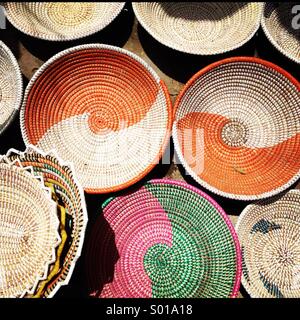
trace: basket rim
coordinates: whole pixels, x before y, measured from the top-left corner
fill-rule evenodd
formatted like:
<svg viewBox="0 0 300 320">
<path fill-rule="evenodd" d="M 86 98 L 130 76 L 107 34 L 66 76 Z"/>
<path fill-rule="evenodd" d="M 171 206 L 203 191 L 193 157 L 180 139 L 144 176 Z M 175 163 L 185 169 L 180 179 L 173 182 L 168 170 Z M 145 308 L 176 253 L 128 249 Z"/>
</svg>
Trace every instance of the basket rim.
<svg viewBox="0 0 300 320">
<path fill-rule="evenodd" d="M 216 51 L 208 53 L 197 53 L 197 50 L 193 51 L 194 50 L 185 50 L 181 46 L 173 45 L 165 42 L 167 41 L 162 40 L 162 38 L 153 31 L 153 29 L 148 27 L 141 16 L 139 12 L 138 5 L 140 3 L 132 2 L 132 5 L 134 13 L 138 21 L 145 30 L 156 40 L 160 43 L 169 48 L 181 52 L 195 55 L 204 56 L 212 56 L 226 53 L 234 50 L 239 48 L 244 45 L 254 37 L 260 26 L 263 12 L 263 3 L 256 2 L 257 5 L 259 5 L 260 12 L 259 12 L 254 31 L 247 36 L 244 40 L 237 44 L 226 49 Z"/>
<path fill-rule="evenodd" d="M 14 110 L 9 117 L 2 127 L 0 127 L 0 135 L 8 128 L 15 118 L 20 108 L 22 100 L 23 92 L 23 84 L 22 73 L 20 67 L 16 58 L 8 46 L 1 40 L 0 41 L 0 45 L 8 55 L 10 59 L 10 63 L 11 63 L 14 69 L 14 72 L 17 80 L 16 81 L 17 91 L 15 95 L 16 99 Z"/>
<path fill-rule="evenodd" d="M 182 89 L 176 99 L 174 106 L 174 120 L 172 134 L 175 152 L 184 168 L 195 181 L 208 190 L 216 194 L 226 198 L 245 201 L 264 199 L 275 195 L 287 189 L 300 178 L 300 167 L 297 174 L 285 184 L 276 189 L 256 195 L 246 195 L 234 194 L 222 191 L 211 185 L 196 175 L 187 163 L 182 154 L 177 133 L 177 126 L 176 113 L 186 92 L 197 80 L 201 76 L 215 68 L 225 64 L 239 62 L 251 62 L 259 64 L 278 72 L 288 79 L 300 92 L 300 82 L 288 72 L 279 66 L 266 60 L 261 59 L 261 58 L 241 56 L 242 57 L 234 57 L 226 58 L 211 64 L 203 68 L 194 75 L 191 78 Z"/>
<path fill-rule="evenodd" d="M 26 102 L 31 89 L 38 78 L 52 63 L 58 59 L 71 53 L 88 49 L 105 49 L 124 54 L 132 58 L 142 65 L 151 75 L 163 91 L 166 100 L 167 118 L 167 122 L 166 133 L 158 154 L 156 158 L 149 164 L 147 168 L 133 179 L 122 184 L 107 188 L 84 188 L 84 192 L 91 194 L 105 194 L 122 190 L 136 183 L 146 176 L 158 163 L 162 157 L 170 139 L 173 121 L 173 114 L 171 98 L 167 87 L 165 83 L 159 76 L 153 68 L 141 58 L 137 55 L 125 49 L 110 45 L 95 43 L 87 44 L 75 46 L 62 51 L 56 54 L 45 62 L 34 74 L 30 80 L 25 90 L 22 104 L 20 110 L 20 124 L 22 137 L 26 147 L 32 144 L 31 143 L 27 135 L 25 125 L 25 117 Z"/>
<path fill-rule="evenodd" d="M 41 35 L 28 32 L 21 29 L 18 24 L 16 24 L 7 12 L 4 6 L 4 9 L 5 15 L 8 20 L 16 29 L 25 34 L 31 37 L 38 39 L 49 41 L 53 41 L 60 42 L 77 40 L 83 38 L 90 36 L 98 32 L 99 32 L 105 28 L 115 19 L 116 19 L 123 9 L 126 3 L 127 2 L 119 2 L 120 6 L 114 13 L 109 20 L 107 24 L 102 26 L 100 29 L 95 27 L 92 31 L 88 32 L 81 33 L 76 36 L 66 37 L 68 38 L 63 38 L 55 37 L 55 35 Z"/>
<path fill-rule="evenodd" d="M 87 226 L 88 220 L 89 222 L 86 203 L 83 188 L 78 180 L 74 166 L 72 162 L 63 160 L 62 158 L 58 156 L 55 149 L 48 151 L 50 152 L 45 152 L 37 147 L 33 145 L 28 145 L 24 152 L 20 151 L 13 148 L 9 149 L 6 154 L 7 158 L 12 153 L 17 155 L 21 157 L 26 154 L 28 150 L 32 151 L 45 157 L 48 155 L 54 156 L 58 161 L 58 162 L 61 167 L 66 166 L 70 167 L 71 171 L 72 171 L 72 175 L 74 182 L 78 189 L 82 206 L 82 222 L 81 235 L 77 243 L 77 247 L 76 254 L 69 267 L 69 270 L 67 276 L 63 281 L 59 281 L 51 292 L 47 297 L 52 298 L 62 286 L 68 285 L 74 271 L 77 261 L 80 257 L 82 253 L 82 250 L 86 233 Z"/>
<path fill-rule="evenodd" d="M 238 294 L 240 287 L 242 272 L 242 258 L 240 244 L 236 231 L 230 219 L 222 207 L 210 196 L 203 191 L 191 185 L 184 181 L 167 178 L 163 178 L 161 179 L 152 179 L 146 182 L 143 186 L 151 184 L 161 184 L 173 186 L 178 186 L 189 190 L 197 194 L 205 199 L 216 209 L 223 219 L 227 226 L 233 239 L 235 247 L 236 255 L 236 273 L 234 286 L 230 298 L 236 298 Z M 102 208 L 102 212 L 111 202 L 119 200 L 120 196 L 112 196 L 103 203 Z M 140 188 L 134 191 L 128 191 L 129 194 L 134 192 L 140 189 Z"/>
<path fill-rule="evenodd" d="M 260 205 L 261 200 L 250 204 L 245 207 L 239 216 L 237 220 L 237 222 L 235 226 L 235 229 L 238 235 L 241 226 L 246 215 L 248 215 L 255 206 Z M 248 284 L 242 274 L 241 281 L 241 282 L 243 286 L 246 290 L 252 299 L 253 298 L 261 298 L 260 296 L 256 295 L 249 285 Z M 298 189 L 292 189 L 282 194 L 283 196 L 289 194 L 296 194 L 300 196 L 300 190 Z"/>
<path fill-rule="evenodd" d="M 270 42 L 279 52 L 292 61 L 298 64 L 300 64 L 300 58 L 298 59 L 292 56 L 277 43 L 274 38 L 271 34 L 266 24 L 266 19 L 264 14 L 268 3 L 264 3 L 264 7 L 262 16 L 261 21 L 261 26 L 267 38 Z M 287 3 L 283 2 L 280 2 L 281 5 L 285 5 Z"/>
</svg>

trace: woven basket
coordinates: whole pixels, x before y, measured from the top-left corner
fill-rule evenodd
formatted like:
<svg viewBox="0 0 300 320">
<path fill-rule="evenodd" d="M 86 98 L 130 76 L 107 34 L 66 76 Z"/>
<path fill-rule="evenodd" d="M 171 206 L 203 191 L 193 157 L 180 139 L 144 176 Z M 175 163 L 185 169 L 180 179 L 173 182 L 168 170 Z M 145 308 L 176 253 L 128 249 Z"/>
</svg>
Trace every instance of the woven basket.
<svg viewBox="0 0 300 320">
<path fill-rule="evenodd" d="M 212 297 L 236 297 L 240 285 L 241 267 L 241 259 L 239 245 L 233 226 L 227 216 L 215 201 L 199 190 L 183 182 L 165 179 L 161 180 L 152 180 L 136 191 L 120 197 L 109 199 L 103 206 L 103 213 L 109 227 L 103 223 L 95 224 L 87 250 L 87 272 L 89 288 L 93 288 L 90 295 L 94 296 L 120 298 L 154 297 L 165 298 Z M 115 261 L 114 274 L 108 281 L 107 276 L 110 271 L 109 262 L 113 256 L 120 257 Z M 104 285 L 101 293 L 95 285 L 100 284 Z"/>
<path fill-rule="evenodd" d="M 13 26 L 22 32 L 28 35 L 45 40 L 60 41 L 73 40 L 87 36 L 97 32 L 103 29 L 113 21 L 121 11 L 126 2 L 57 2 L 59 3 L 52 2 L 5 2 L 4 6 L 7 18 Z"/>
<path fill-rule="evenodd" d="M 173 134 L 175 149 L 179 159 L 188 173 L 200 184 L 211 191 L 228 198 L 243 200 L 253 200 L 267 197 L 277 194 L 292 185 L 300 177 L 300 113 L 299 104 L 300 100 L 299 83 L 289 74 L 279 67 L 271 63 L 260 59 L 249 57 L 236 57 L 222 60 L 212 64 L 197 73 L 186 85 L 178 97 L 175 105 L 176 113 L 173 129 Z"/>
<path fill-rule="evenodd" d="M 4 131 L 14 118 L 20 106 L 23 92 L 22 79 L 21 72 L 16 59 L 10 49 L 0 40 L 0 134 Z"/>
<path fill-rule="evenodd" d="M 267 200 L 262 200 L 245 208 L 238 220 L 236 228 L 241 243 L 243 259 L 243 269 L 242 282 L 244 287 L 252 297 L 265 298 L 300 298 L 300 240 L 299 236 L 300 228 L 300 190 L 292 190 L 288 192 Z"/>
<path fill-rule="evenodd" d="M 156 40 L 173 49 L 192 54 L 207 55 L 220 54 L 240 47 L 252 38 L 260 26 L 263 4 L 259 3 L 207 2 L 200 3 L 194 2 L 162 3 L 137 2 L 132 4 L 136 16 L 140 23 Z"/>
<path fill-rule="evenodd" d="M 46 151 L 56 149 L 60 158 L 73 162 L 79 180 L 86 191 L 92 193 L 102 193 L 115 191 L 125 188 L 141 179 L 157 164 L 169 140 L 171 128 L 171 107 L 170 98 L 166 87 L 156 74 L 143 60 L 126 50 L 102 44 L 90 44 L 72 48 L 64 51 L 55 56 L 48 61 L 37 71 L 27 87 L 21 111 L 21 128 L 25 143 L 36 145 Z"/>
<path fill-rule="evenodd" d="M 54 200 L 65 209 L 66 215 L 65 220 L 60 222 L 61 232 L 61 239 L 64 232 L 66 237 L 65 245 L 61 244 L 56 250 L 61 252 L 60 256 L 56 254 L 56 264 L 50 270 L 47 281 L 40 282 L 33 296 L 53 297 L 60 287 L 68 284 L 74 269 L 77 260 L 80 256 L 82 248 L 88 218 L 87 215 L 83 191 L 73 174 L 73 170 L 72 165 L 64 162 L 58 157 L 54 153 L 46 154 L 31 145 L 22 153 L 13 149 L 9 150 L 6 156 L 9 162 L 13 162 L 18 161 L 21 166 L 31 166 L 36 176 L 42 176 L 46 186 L 52 187 L 54 194 Z"/>
<path fill-rule="evenodd" d="M 46 276 L 48 271 L 49 265 L 55 261 L 55 248 L 60 243 L 60 238 L 57 231 L 59 222 L 56 213 L 55 203 L 51 201 L 51 197 L 49 190 L 45 189 L 42 179 L 34 177 L 31 171 L 27 171 L 21 168 L 2 163 L 0 165 L 0 297 L 23 297 L 26 293 L 30 293 L 34 292 L 38 282 Z"/>
<path fill-rule="evenodd" d="M 261 23 L 263 29 L 267 37 L 272 44 L 283 54 L 295 62 L 300 64 L 300 29 L 295 29 L 293 26 L 293 19 L 296 19 L 296 15 L 299 11 L 293 13 L 293 7 L 300 4 L 295 2 L 287 3 L 282 3 L 279 2 L 275 3 L 266 3 L 264 8 L 264 12 Z"/>
</svg>

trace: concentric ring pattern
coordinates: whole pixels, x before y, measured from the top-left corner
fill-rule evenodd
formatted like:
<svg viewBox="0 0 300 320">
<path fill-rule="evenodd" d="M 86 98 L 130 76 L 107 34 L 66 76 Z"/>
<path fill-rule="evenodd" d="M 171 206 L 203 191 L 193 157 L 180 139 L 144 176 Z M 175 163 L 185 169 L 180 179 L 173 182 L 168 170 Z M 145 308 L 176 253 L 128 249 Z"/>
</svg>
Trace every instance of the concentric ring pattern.
<svg viewBox="0 0 300 320">
<path fill-rule="evenodd" d="M 243 200 L 251 200 L 271 196 L 285 189 L 298 179 L 300 174 L 300 101 L 299 82 L 278 66 L 261 59 L 246 57 L 224 59 L 205 68 L 195 75 L 186 85 L 178 97 L 175 105 L 176 111 L 173 133 L 175 148 L 181 162 L 194 179 L 209 190 L 226 197 Z"/>
<path fill-rule="evenodd" d="M 300 40 L 299 15 L 299 2 L 292 2 L 282 3 L 278 2 L 274 3 L 270 2 L 265 4 L 261 24 L 264 31 L 267 37 L 274 46 L 283 54 L 295 62 L 300 64 Z"/>
<path fill-rule="evenodd" d="M 141 24 L 156 40 L 169 47 L 187 53 L 205 55 L 220 54 L 237 48 L 241 46 L 251 39 L 259 28 L 263 5 L 262 3 L 254 2 L 180 2 L 173 3 L 142 2 L 133 2 L 133 8 L 136 16 Z"/>
<path fill-rule="evenodd" d="M 300 227 L 300 190 L 291 190 L 279 196 L 250 205 L 246 207 L 239 218 L 236 228 L 241 243 L 243 258 L 243 271 L 242 282 L 244 287 L 252 297 L 265 298 L 300 298 L 300 279 L 299 275 L 300 267 L 300 241 L 299 237 Z"/>
<path fill-rule="evenodd" d="M 241 258 L 238 240 L 233 227 L 223 210 L 207 195 L 195 188 L 183 182 L 166 179 L 162 180 L 152 180 L 136 191 L 107 201 L 104 205 L 103 213 L 96 223 L 88 244 L 86 265 L 90 294 L 97 297 L 124 297 L 128 298 L 147 297 L 173 298 L 186 297 L 235 297 L 239 289 L 241 270 Z M 114 274 L 109 272 L 114 267 Z"/>
<path fill-rule="evenodd" d="M 126 2 L 5 2 L 3 5 L 5 9 L 6 15 L 11 24 L 24 33 L 37 38 L 56 41 L 71 40 L 87 36 L 101 30 L 111 23 L 121 11 Z"/>
<path fill-rule="evenodd" d="M 151 68 L 146 65 L 140 58 L 126 50 L 106 45 L 96 44 L 91 44 L 68 49 L 55 56 L 44 64 L 33 77 L 27 88 L 21 112 L 21 124 L 23 137 L 26 144 L 33 144 L 46 151 L 56 148 L 58 155 L 63 159 L 73 162 L 79 180 L 87 192 L 100 193 L 115 191 L 126 187 L 136 182 L 148 173 L 157 163 L 169 139 L 172 117 L 170 98 L 165 85 Z"/>
<path fill-rule="evenodd" d="M 17 113 L 20 107 L 22 98 L 23 91 L 22 78 L 21 72 L 17 61 L 10 49 L 0 40 L 0 135 L 12 121 Z"/>
<path fill-rule="evenodd" d="M 57 254 L 55 263 L 50 266 L 48 275 L 46 280 L 40 281 L 33 295 L 26 295 L 30 297 L 53 297 L 61 286 L 68 284 L 77 261 L 80 256 L 83 244 L 87 222 L 87 214 L 83 191 L 74 174 L 74 171 L 71 165 L 63 161 L 53 152 L 46 154 L 33 146 L 29 146 L 23 153 L 13 149 L 9 150 L 2 161 L 23 167 L 32 167 L 34 174 L 43 177 L 44 185 L 52 189 L 52 196 L 58 206 L 57 215 L 60 220 L 60 234 L 63 241 L 56 250 Z"/>
<path fill-rule="evenodd" d="M 59 244 L 60 240 L 58 229 L 59 222 L 56 213 L 55 203 L 52 202 L 50 193 L 46 192 L 42 181 L 32 175 L 32 173 L 21 168 L 2 163 L 0 165 L 0 297 L 13 298 L 18 297 L 22 297 L 27 293 L 33 292 L 38 282 L 46 276 L 49 266 L 55 259 L 55 248 Z"/>
</svg>

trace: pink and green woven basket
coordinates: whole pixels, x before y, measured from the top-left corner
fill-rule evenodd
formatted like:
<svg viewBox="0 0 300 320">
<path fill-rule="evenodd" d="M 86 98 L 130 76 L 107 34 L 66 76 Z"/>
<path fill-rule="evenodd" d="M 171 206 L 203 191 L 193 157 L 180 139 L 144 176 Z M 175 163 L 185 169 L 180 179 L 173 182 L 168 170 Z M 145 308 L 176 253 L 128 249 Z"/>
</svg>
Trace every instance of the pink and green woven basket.
<svg viewBox="0 0 300 320">
<path fill-rule="evenodd" d="M 98 217 L 99 223 L 95 224 L 88 246 L 86 265 L 90 292 L 90 296 L 117 298 L 136 298 L 157 297 L 161 298 L 200 297 L 236 297 L 239 289 L 241 273 L 241 256 L 239 244 L 235 231 L 228 217 L 217 203 L 204 193 L 184 182 L 166 179 L 150 181 L 138 190 L 116 198 L 111 198 L 103 204 L 103 216 Z M 109 274 L 111 266 L 107 261 L 112 261 L 114 265 L 114 274 Z M 97 282 L 98 288 L 94 287 Z"/>
</svg>

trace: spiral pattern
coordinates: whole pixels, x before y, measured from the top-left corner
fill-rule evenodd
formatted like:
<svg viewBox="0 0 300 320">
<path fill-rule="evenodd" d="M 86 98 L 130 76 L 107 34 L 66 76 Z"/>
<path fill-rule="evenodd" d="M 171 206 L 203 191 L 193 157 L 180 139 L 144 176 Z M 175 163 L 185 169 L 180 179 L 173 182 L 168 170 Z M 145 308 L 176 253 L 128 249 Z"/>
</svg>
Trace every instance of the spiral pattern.
<svg viewBox="0 0 300 320">
<path fill-rule="evenodd" d="M 56 256 L 56 259 L 60 259 L 62 262 L 61 268 L 54 278 L 45 286 L 43 296 L 52 298 L 61 286 L 68 284 L 77 260 L 81 253 L 87 222 L 87 214 L 83 191 L 79 184 L 74 176 L 73 170 L 70 165 L 66 164 L 54 154 L 46 154 L 31 146 L 23 153 L 13 150 L 9 150 L 7 154 L 8 161 L 13 162 L 17 161 L 16 164 L 25 167 L 32 167 L 35 175 L 42 176 L 46 186 L 53 186 L 57 198 L 56 202 L 65 208 L 67 217 L 66 226 L 63 230 L 67 232 L 67 242 L 64 247 L 63 253 L 60 257 Z M 36 289 L 39 290 L 40 282 Z M 50 268 L 49 273 L 51 272 L 52 268 Z"/>
<path fill-rule="evenodd" d="M 21 114 L 22 130 L 25 142 L 36 145 L 46 151 L 56 148 L 59 156 L 74 163 L 79 180 L 87 192 L 102 193 L 124 188 L 137 181 L 149 172 L 155 165 L 159 159 L 168 141 L 171 122 L 171 112 L 170 99 L 165 86 L 154 72 L 141 59 L 125 50 L 105 45 L 87 45 L 77 47 L 64 51 L 47 62 L 37 73 L 27 88 Z"/>
<path fill-rule="evenodd" d="M 237 224 L 237 231 L 243 252 L 243 272 L 242 283 L 251 296 L 262 298 L 300 298 L 300 253 L 299 224 L 300 194 L 299 190 L 292 190 L 280 196 L 279 196 L 250 205 L 242 212 Z"/>
<path fill-rule="evenodd" d="M 213 64 L 202 70 L 189 81 L 179 96 L 176 102 L 176 115 L 173 131 L 175 148 L 181 161 L 195 180 L 212 191 L 227 197 L 244 200 L 249 200 L 265 197 L 279 192 L 291 185 L 299 177 L 300 149 L 299 104 L 300 98 L 299 83 L 286 72 L 273 64 L 254 58 L 229 58 Z"/>
<path fill-rule="evenodd" d="M 0 135 L 12 121 L 18 110 L 20 106 L 23 92 L 22 91 L 22 79 L 21 72 L 16 59 L 10 49 L 0 40 Z"/>
<path fill-rule="evenodd" d="M 120 298 L 155 297 L 163 298 L 202 297 L 234 297 L 238 292 L 241 268 L 239 245 L 232 225 L 221 208 L 205 194 L 183 182 L 168 180 L 152 180 L 136 191 L 107 201 L 103 207 L 103 221 L 95 224 L 88 246 L 86 265 L 89 284 L 92 296 Z M 114 265 L 114 274 L 108 277 L 106 261 L 111 261 Z"/>
<path fill-rule="evenodd" d="M 262 18 L 262 27 L 267 37 L 274 46 L 283 54 L 295 62 L 300 64 L 300 29 L 295 27 L 294 24 L 299 24 L 299 20 L 296 15 L 299 11 L 294 12 L 293 9 L 297 4 L 299 7 L 299 3 L 295 2 L 288 3 L 266 3 L 264 8 L 264 12 Z"/>
<path fill-rule="evenodd" d="M 31 173 L 15 166 L 11 166 L 2 162 L 0 165 L 0 297 L 22 297 L 28 292 L 33 292 L 39 280 L 43 279 L 47 273 L 49 265 L 55 261 L 55 247 L 59 244 L 60 238 L 57 231 L 59 222 L 57 218 L 54 202 L 51 202 L 50 193 L 45 192 L 44 187 L 39 180 L 34 177 Z"/>
<path fill-rule="evenodd" d="M 56 41 L 70 40 L 76 39 L 90 35 L 103 29 L 114 20 L 121 11 L 126 2 L 56 2 L 7 2 L 3 4 L 6 11 L 6 15 L 9 21 L 18 29 L 24 33 L 37 38 Z"/>
<path fill-rule="evenodd" d="M 259 27 L 262 11 L 262 4 L 258 3 L 206 2 L 199 3 L 195 2 L 163 3 L 142 3 L 134 2 L 133 8 L 138 19 L 142 26 L 157 40 L 163 44 L 171 48 L 188 53 L 205 55 L 218 54 L 238 48 L 252 38 Z"/>
</svg>

